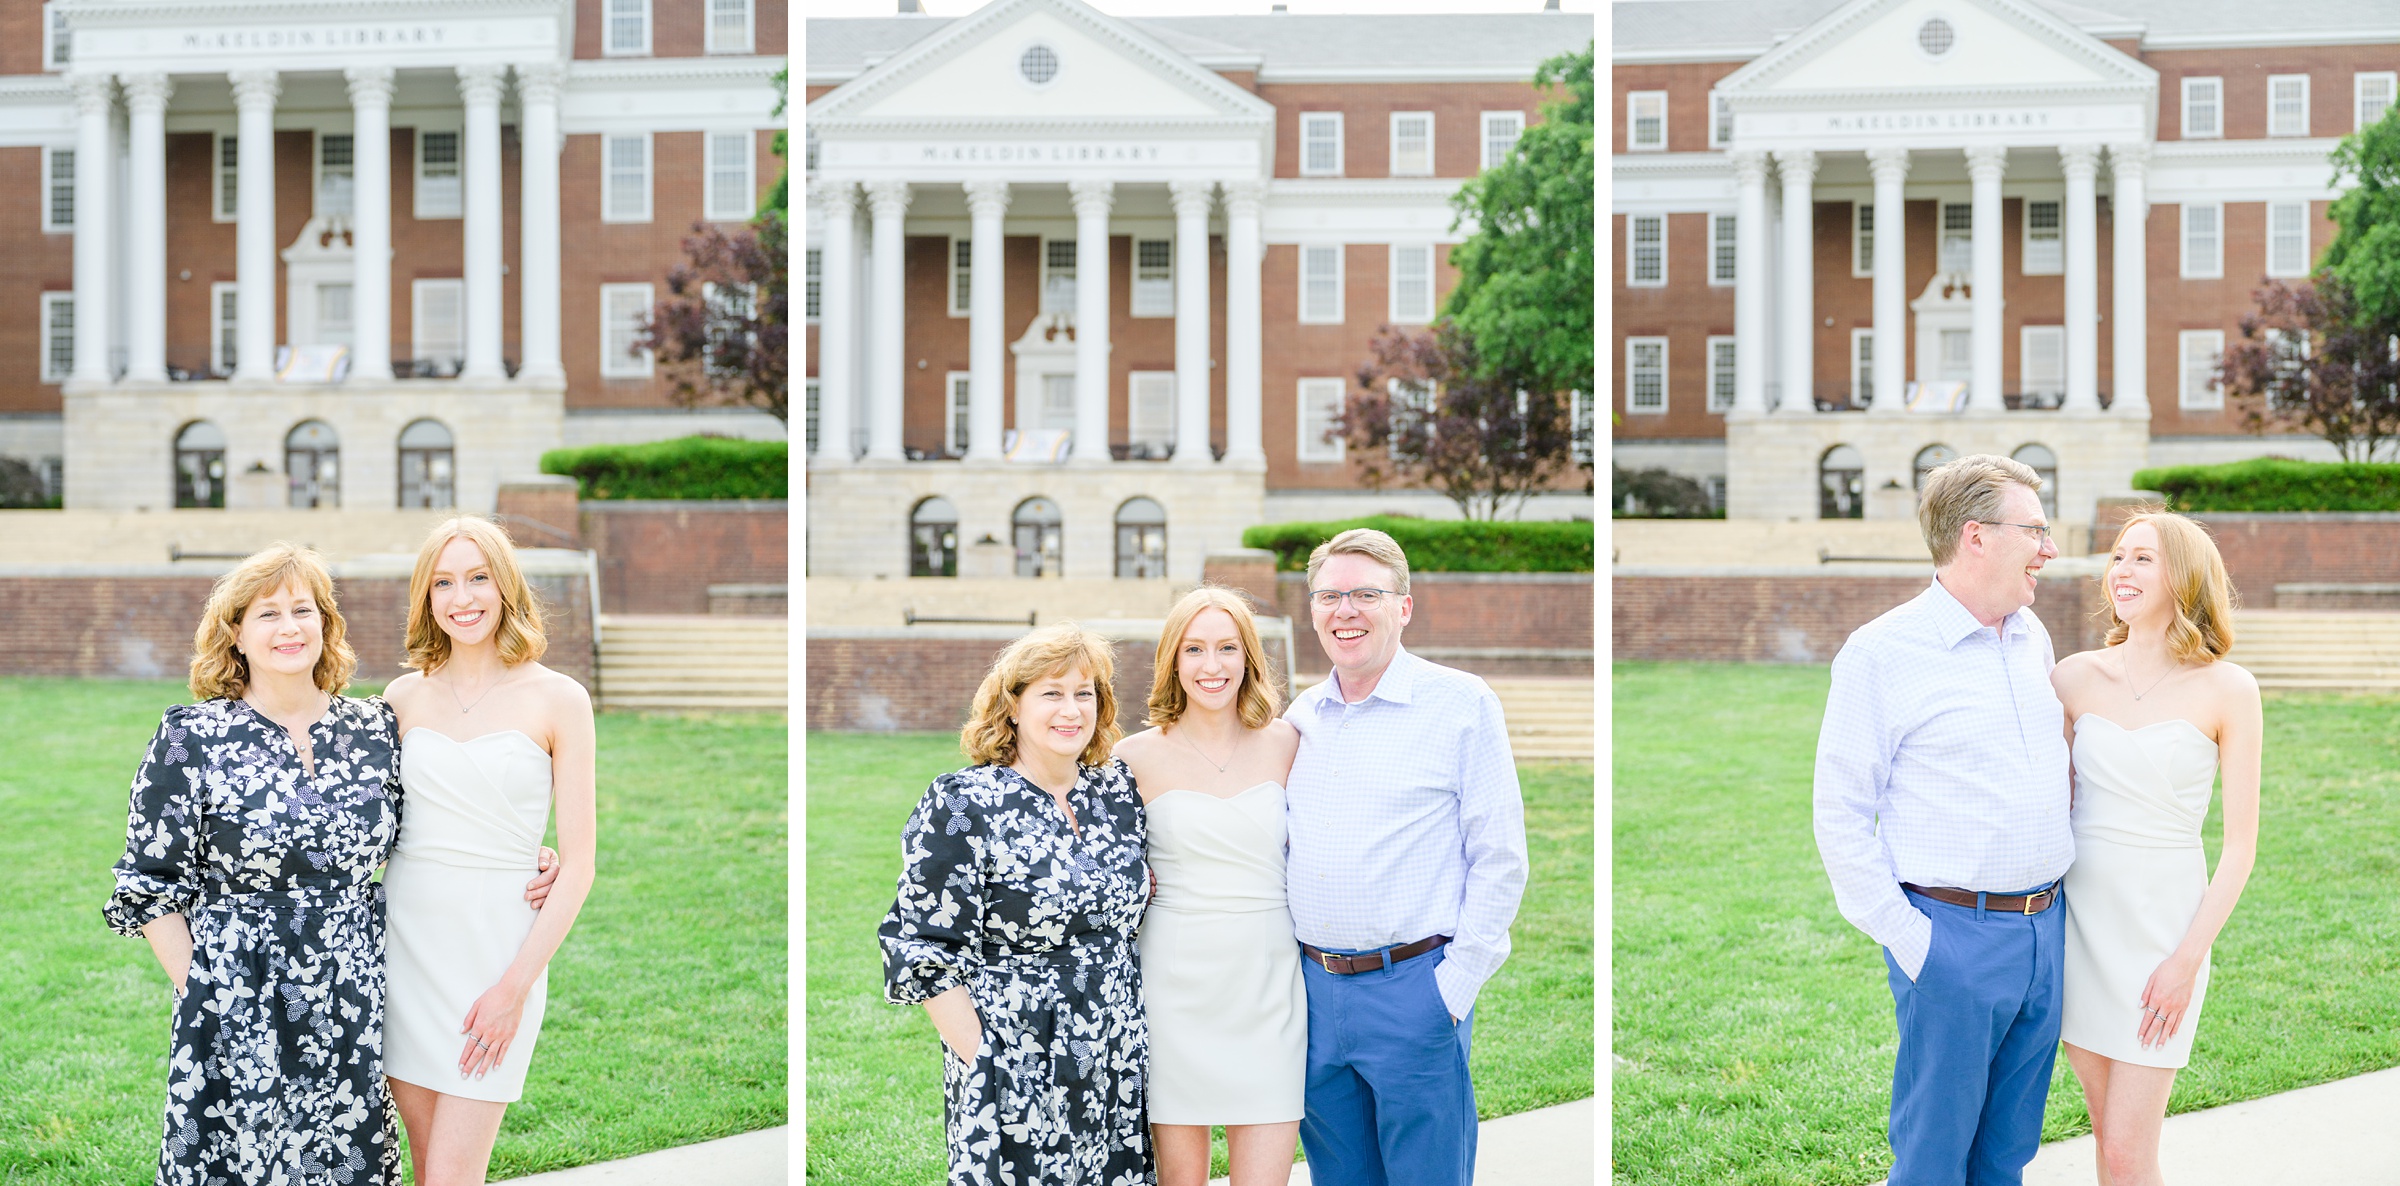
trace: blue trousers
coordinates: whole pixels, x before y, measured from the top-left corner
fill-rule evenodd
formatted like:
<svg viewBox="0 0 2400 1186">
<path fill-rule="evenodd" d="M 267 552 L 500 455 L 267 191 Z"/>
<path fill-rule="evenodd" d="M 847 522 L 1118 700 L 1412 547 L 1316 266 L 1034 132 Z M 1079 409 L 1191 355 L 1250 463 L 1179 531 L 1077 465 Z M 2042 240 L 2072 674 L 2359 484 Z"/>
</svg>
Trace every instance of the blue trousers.
<svg viewBox="0 0 2400 1186">
<path fill-rule="evenodd" d="M 1300 1131 L 1313 1183 L 1323 1186 L 1471 1186 L 1478 1119 L 1468 1067 L 1473 1013 L 1453 1024 L 1436 986 L 1434 970 L 1448 952 L 1438 949 L 1388 968 L 1339 976 L 1303 959 L 1308 1006 L 1308 1041 L 1304 1115 Z"/>
<path fill-rule="evenodd" d="M 2038 1147 L 2045 1102 L 2060 1038 L 2065 914 L 2062 902 L 2032 916 L 1943 903 L 1911 893 L 1908 901 L 1933 920 L 1931 947 L 1917 979 L 1912 983 L 1886 949 L 1885 956 L 1899 1031 L 1889 1135 L 1895 1158 L 1889 1186 L 2017 1186 Z"/>
</svg>

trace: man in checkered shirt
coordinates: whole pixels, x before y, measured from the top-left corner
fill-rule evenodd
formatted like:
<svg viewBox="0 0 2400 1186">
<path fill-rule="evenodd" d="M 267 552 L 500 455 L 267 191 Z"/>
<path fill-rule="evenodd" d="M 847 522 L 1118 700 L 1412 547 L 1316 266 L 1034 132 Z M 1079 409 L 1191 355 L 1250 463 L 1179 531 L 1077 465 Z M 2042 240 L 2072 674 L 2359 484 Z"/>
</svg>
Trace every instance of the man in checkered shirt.
<svg viewBox="0 0 2400 1186">
<path fill-rule="evenodd" d="M 1334 675 L 1297 697 L 1285 716 L 1303 735 L 1287 784 L 1287 899 L 1302 952 L 1308 1007 L 1308 1051 L 1302 1138 L 1317 1186 L 1472 1186 L 1477 1117 L 1468 1065 L 1475 996 L 1504 960 L 1528 868 L 1521 795 L 1499 702 L 1480 678 L 1411 656 L 1399 644 L 1412 610 L 1407 557 L 1386 533 L 1362 529 L 1343 532 L 1315 550 L 1309 564 L 1311 618 Z"/>
</svg>

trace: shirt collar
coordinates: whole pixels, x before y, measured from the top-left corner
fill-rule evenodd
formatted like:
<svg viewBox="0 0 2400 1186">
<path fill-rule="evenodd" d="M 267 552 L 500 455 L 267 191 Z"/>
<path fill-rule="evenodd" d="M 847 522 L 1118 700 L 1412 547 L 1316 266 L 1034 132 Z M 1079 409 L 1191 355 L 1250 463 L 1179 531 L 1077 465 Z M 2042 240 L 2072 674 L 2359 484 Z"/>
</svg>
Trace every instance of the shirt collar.
<svg viewBox="0 0 2400 1186">
<path fill-rule="evenodd" d="M 1398 704 L 1412 703 L 1416 667 L 1421 662 L 1404 649 L 1396 650 L 1393 658 L 1365 700 L 1381 699 Z M 1309 692 L 1319 698 L 1320 710 L 1324 704 L 1339 705 L 1345 703 L 1339 688 L 1339 674 L 1338 670 Z"/>
<path fill-rule="evenodd" d="M 1986 628 L 1940 581 L 1937 574 L 1924 598 L 1938 637 L 1945 648 L 1951 648 L 1977 631 Z M 2020 607 L 2003 619 L 2004 629 L 2002 635 L 2003 641 L 2029 635 L 2029 628 L 2023 619 L 2031 613 L 2030 607 Z"/>
</svg>

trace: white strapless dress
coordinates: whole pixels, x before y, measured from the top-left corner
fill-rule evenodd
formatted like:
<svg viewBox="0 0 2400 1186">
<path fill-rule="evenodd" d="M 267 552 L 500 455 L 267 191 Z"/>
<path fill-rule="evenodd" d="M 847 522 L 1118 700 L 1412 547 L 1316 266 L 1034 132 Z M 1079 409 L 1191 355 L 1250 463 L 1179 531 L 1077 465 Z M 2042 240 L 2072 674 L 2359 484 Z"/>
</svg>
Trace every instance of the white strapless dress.
<svg viewBox="0 0 2400 1186">
<path fill-rule="evenodd" d="M 454 1096 L 503 1103 L 519 1100 L 545 1013 L 547 971 L 535 980 L 504 1061 L 480 1080 L 461 1079 L 457 1064 L 468 1040 L 461 1031 L 468 1011 L 513 962 L 539 915 L 523 899 L 525 884 L 535 875 L 553 793 L 551 756 L 523 732 L 509 730 L 460 741 L 420 726 L 403 736 L 400 762 L 403 791 L 400 835 L 385 872 L 387 904 L 387 995 L 384 1037 L 385 1073 L 394 1079 Z"/>
<path fill-rule="evenodd" d="M 2204 957 L 2181 1027 L 2163 1046 L 2140 1046 L 2141 993 L 2155 970 L 2181 943 L 2200 905 L 2209 878 L 2201 836 L 2218 767 L 2218 746 L 2196 726 L 2179 718 L 2131 730 L 2088 712 L 2077 719 L 2072 752 L 2077 787 L 2071 816 L 2076 856 L 2066 876 L 2063 1040 L 2109 1058 L 2150 1067 L 2179 1068 L 2187 1064 L 2208 986 L 2210 965 Z"/>
<path fill-rule="evenodd" d="M 1149 1118 L 1154 1124 L 1235 1125 L 1299 1121 L 1304 1113 L 1307 1005 L 1297 944 L 1285 899 L 1285 788 L 1268 781 L 1226 798 L 1188 790 L 1169 790 L 1147 805 L 1148 858 L 1159 882 L 1138 934 L 1143 990 L 1150 1039 Z"/>
</svg>

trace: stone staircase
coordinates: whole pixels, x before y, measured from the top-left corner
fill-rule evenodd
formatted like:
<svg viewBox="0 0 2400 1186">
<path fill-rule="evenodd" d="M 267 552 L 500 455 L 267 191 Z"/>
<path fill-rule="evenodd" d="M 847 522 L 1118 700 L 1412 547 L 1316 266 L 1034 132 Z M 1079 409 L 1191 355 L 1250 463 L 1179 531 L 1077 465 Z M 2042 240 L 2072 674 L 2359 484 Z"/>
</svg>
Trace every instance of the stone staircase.
<svg viewBox="0 0 2400 1186">
<path fill-rule="evenodd" d="M 2235 647 L 2226 658 L 2250 671 L 2263 689 L 2400 692 L 2400 614 L 2282 610 L 2245 610 L 2235 613 Z"/>
<path fill-rule="evenodd" d="M 599 707 L 605 710 L 785 712 L 789 709 L 789 620 L 783 616 L 662 616 L 604 615 L 600 618 Z"/>
<path fill-rule="evenodd" d="M 1514 757 L 1520 760 L 1553 760 L 1591 762 L 1595 760 L 1595 695 L 1593 679 L 1581 677 L 1496 677 L 1485 680 L 1500 699 Z M 1295 695 L 1328 677 L 1302 674 L 1294 677 Z"/>
</svg>

